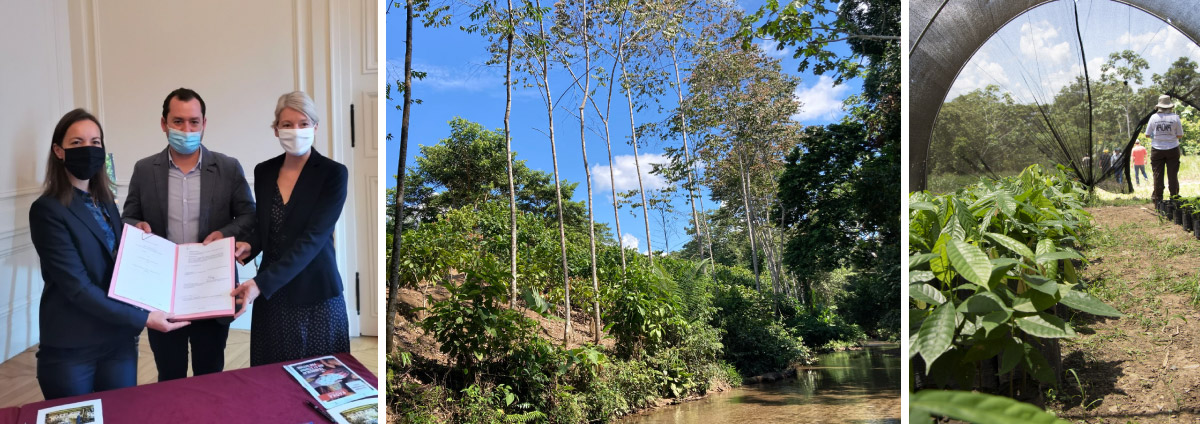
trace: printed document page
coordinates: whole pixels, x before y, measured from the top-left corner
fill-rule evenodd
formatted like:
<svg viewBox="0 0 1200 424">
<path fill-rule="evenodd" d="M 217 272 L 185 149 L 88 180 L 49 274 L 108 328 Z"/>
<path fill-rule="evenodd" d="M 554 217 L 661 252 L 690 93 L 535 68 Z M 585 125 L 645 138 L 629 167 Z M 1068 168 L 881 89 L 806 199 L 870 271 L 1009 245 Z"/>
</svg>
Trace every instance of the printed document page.
<svg viewBox="0 0 1200 424">
<path fill-rule="evenodd" d="M 202 244 L 184 244 L 179 246 L 174 312 L 179 319 L 192 315 L 233 315 L 234 299 L 229 294 L 234 288 L 235 278 L 233 256 L 234 238 L 225 238 L 211 243 L 206 246 Z"/>
<path fill-rule="evenodd" d="M 171 311 L 175 268 L 176 245 L 170 241 L 152 234 L 148 234 L 133 226 L 125 224 L 116 266 L 110 286 L 109 296 L 149 310 Z"/>
</svg>

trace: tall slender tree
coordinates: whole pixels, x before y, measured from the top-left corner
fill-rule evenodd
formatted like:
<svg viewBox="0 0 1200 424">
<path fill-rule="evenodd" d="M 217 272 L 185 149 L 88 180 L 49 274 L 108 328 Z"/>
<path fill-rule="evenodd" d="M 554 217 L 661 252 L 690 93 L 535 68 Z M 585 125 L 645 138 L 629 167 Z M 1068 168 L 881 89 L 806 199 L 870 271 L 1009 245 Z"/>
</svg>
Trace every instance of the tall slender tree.
<svg viewBox="0 0 1200 424">
<path fill-rule="evenodd" d="M 579 123 L 582 159 L 587 189 L 587 202 L 589 226 L 589 243 L 590 267 L 593 290 L 593 341 L 599 345 L 601 337 L 600 291 L 598 278 L 592 178 L 587 155 L 586 134 L 587 129 L 586 114 L 586 106 L 590 102 L 591 90 L 591 59 L 589 23 L 591 19 L 587 0 L 578 2 L 580 14 L 576 17 L 571 16 L 572 11 L 567 3 L 560 3 L 557 8 L 559 39 L 564 42 L 556 44 L 560 50 L 558 56 L 564 63 L 564 68 L 571 74 L 574 86 L 580 90 L 581 98 L 577 112 Z M 579 73 L 575 72 L 570 61 L 572 56 L 564 49 L 575 39 L 580 40 L 579 45 L 582 49 L 583 70 Z M 617 227 L 618 239 L 620 236 L 619 221 Z"/>
<path fill-rule="evenodd" d="M 512 157 L 512 149 L 511 126 L 510 122 L 512 102 L 512 76 L 513 42 L 515 30 L 514 14 L 512 0 L 507 0 L 507 18 L 503 33 L 506 45 L 505 62 L 505 81 L 506 97 L 504 119 L 504 128 L 508 169 L 511 241 L 510 262 L 511 282 L 510 307 L 515 309 L 518 295 L 517 278 L 517 220 L 516 197 Z"/>
<path fill-rule="evenodd" d="M 413 75 L 412 66 L 412 34 L 414 15 L 414 2 L 419 0 L 406 0 L 405 41 L 405 51 L 402 92 L 402 118 L 400 134 L 399 158 L 400 164 L 396 178 L 397 180 L 393 237 L 393 243 L 391 247 L 392 254 L 389 262 L 387 306 L 386 310 L 387 314 L 385 321 L 386 352 L 389 356 L 395 352 L 395 327 L 396 301 L 399 289 L 399 262 L 397 258 L 401 249 L 402 232 L 404 217 L 404 204 L 403 200 L 405 169 L 405 163 L 407 152 L 409 121 L 412 102 L 411 91 L 411 84 Z"/>
<path fill-rule="evenodd" d="M 534 62 L 533 71 L 540 80 L 539 85 L 542 89 L 543 99 L 545 103 L 548 122 L 548 136 L 551 148 L 555 189 L 555 199 L 557 205 L 564 293 L 564 317 L 565 321 L 563 343 L 565 347 L 569 344 L 572 324 L 571 313 L 571 294 L 564 219 L 563 218 L 562 200 L 555 135 L 554 118 L 555 101 L 552 95 L 550 83 L 550 49 L 549 44 L 553 42 L 550 38 L 545 28 L 544 12 L 540 0 L 535 0 L 535 19 L 538 25 L 536 37 L 526 37 L 527 43 L 526 50 L 532 57 Z"/>
</svg>

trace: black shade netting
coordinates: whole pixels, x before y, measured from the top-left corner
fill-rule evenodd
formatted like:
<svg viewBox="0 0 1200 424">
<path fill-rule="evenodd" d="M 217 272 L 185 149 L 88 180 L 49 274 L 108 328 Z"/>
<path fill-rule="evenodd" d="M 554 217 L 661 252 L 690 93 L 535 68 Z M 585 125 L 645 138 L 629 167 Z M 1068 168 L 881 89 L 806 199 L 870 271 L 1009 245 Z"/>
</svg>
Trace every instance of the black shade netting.
<svg viewBox="0 0 1200 424">
<path fill-rule="evenodd" d="M 1149 118 L 1155 113 L 1160 94 L 1172 96 L 1173 112 L 1189 124 L 1194 117 L 1189 105 L 1200 104 L 1200 82 L 1196 70 L 1200 47 L 1165 20 L 1124 3 L 1106 0 L 1045 2 L 1007 21 L 977 49 L 957 75 L 934 119 L 924 165 L 928 190 L 951 191 L 984 177 L 997 178 L 1016 174 L 1031 164 L 1066 167 L 1068 173 L 1090 187 L 1124 194 L 1135 189 L 1131 176 L 1134 141 L 1151 150 L 1150 140 L 1143 135 Z M 1200 154 L 1187 148 L 1200 134 L 1188 134 L 1182 144 L 1185 154 Z M 1145 156 L 1145 171 L 1151 174 L 1150 155 Z M 1136 183 L 1149 184 L 1144 178 Z"/>
</svg>

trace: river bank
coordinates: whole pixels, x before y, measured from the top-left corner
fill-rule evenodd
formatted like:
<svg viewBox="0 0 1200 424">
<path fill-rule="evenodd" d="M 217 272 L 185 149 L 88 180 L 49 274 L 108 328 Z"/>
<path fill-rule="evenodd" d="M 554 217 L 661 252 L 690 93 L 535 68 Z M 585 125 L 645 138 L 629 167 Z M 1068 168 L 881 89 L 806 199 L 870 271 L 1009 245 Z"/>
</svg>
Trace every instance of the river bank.
<svg viewBox="0 0 1200 424">
<path fill-rule="evenodd" d="M 868 343 L 863 349 L 820 354 L 815 364 L 796 368 L 797 378 L 731 389 L 696 399 L 646 410 L 622 418 L 619 422 L 627 424 L 673 424 L 719 422 L 787 423 L 800 422 L 841 422 L 898 423 L 900 415 L 900 362 L 898 344 Z"/>
</svg>

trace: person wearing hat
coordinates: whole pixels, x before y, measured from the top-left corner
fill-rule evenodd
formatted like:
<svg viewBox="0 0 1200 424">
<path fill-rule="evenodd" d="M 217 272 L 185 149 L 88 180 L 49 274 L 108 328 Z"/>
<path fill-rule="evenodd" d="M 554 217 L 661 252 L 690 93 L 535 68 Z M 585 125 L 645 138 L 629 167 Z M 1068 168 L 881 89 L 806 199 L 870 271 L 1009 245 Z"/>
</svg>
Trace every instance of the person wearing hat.
<svg viewBox="0 0 1200 424">
<path fill-rule="evenodd" d="M 1164 185 L 1163 178 L 1165 169 L 1171 196 L 1177 196 L 1179 192 L 1178 174 L 1181 154 L 1180 146 L 1180 140 L 1183 136 L 1183 131 L 1179 117 L 1173 111 L 1174 105 L 1169 95 L 1161 95 L 1156 106 L 1157 112 L 1151 116 L 1147 124 L 1145 135 L 1151 139 L 1151 164 L 1154 181 L 1154 190 L 1151 198 L 1157 203 L 1162 200 Z"/>
</svg>

